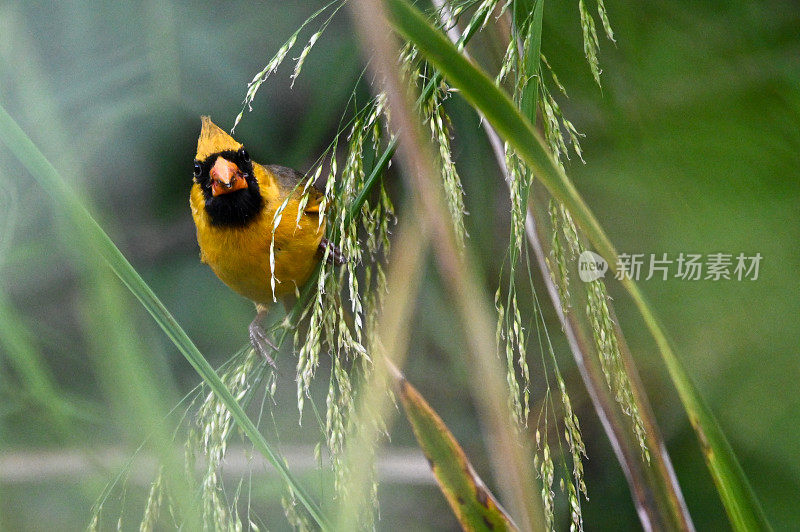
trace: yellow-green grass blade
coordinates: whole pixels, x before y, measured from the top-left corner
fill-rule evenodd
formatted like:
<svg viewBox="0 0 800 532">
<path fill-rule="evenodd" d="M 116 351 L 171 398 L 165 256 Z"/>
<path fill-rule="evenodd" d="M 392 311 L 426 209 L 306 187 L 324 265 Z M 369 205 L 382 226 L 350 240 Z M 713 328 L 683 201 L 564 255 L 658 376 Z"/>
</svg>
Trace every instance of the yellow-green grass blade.
<svg viewBox="0 0 800 532">
<path fill-rule="evenodd" d="M 545 144 L 528 119 L 522 115 L 508 96 L 498 88 L 488 76 L 464 58 L 442 33 L 435 29 L 422 13 L 404 0 L 387 0 L 386 4 L 391 23 L 397 32 L 417 46 L 423 56 L 442 72 L 449 83 L 459 91 L 472 106 L 481 112 L 505 141 L 509 143 L 556 199 L 563 203 L 594 247 L 609 263 L 612 269 L 616 267 L 617 252 L 601 226 L 570 180 L 554 161 Z M 638 287 L 631 279 L 625 277 L 622 282 L 634 301 L 657 344 L 668 371 L 701 443 L 706 461 L 732 525 L 737 530 L 766 530 L 770 528 L 763 511 L 731 447 L 711 411 L 703 400 L 674 352 L 663 328 L 648 305 Z"/>
<path fill-rule="evenodd" d="M 22 163 L 38 183 L 51 195 L 55 208 L 64 213 L 81 237 L 85 239 L 145 308 L 169 338 L 228 409 L 236 422 L 258 451 L 268 459 L 320 527 L 327 530 L 329 525 L 319 506 L 296 480 L 283 462 L 267 442 L 210 365 L 174 318 L 84 206 L 77 194 L 67 185 L 58 172 L 2 106 L 0 106 L 0 138 Z"/>
<path fill-rule="evenodd" d="M 412 427 L 414 434 L 430 465 L 441 490 L 452 509 L 463 529 L 469 531 L 514 531 L 518 530 L 515 524 L 475 472 L 463 450 L 442 420 L 414 387 L 404 377 L 397 375 L 396 383 L 405 414 Z"/>
</svg>

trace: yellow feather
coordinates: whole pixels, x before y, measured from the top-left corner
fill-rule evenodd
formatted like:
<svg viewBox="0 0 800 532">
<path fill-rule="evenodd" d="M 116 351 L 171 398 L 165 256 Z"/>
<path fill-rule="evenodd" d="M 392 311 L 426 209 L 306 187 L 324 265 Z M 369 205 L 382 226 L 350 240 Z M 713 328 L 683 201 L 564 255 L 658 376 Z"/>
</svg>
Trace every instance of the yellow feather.
<svg viewBox="0 0 800 532">
<path fill-rule="evenodd" d="M 194 182 L 190 195 L 190 206 L 196 226 L 202 261 L 208 264 L 219 278 L 238 293 L 261 305 L 267 305 L 273 302 L 271 282 L 270 249 L 273 238 L 273 221 L 277 210 L 289 198 L 281 214 L 281 222 L 274 231 L 275 274 L 276 282 L 274 295 L 279 298 L 291 295 L 307 281 L 320 259 L 318 252 L 325 225 L 320 223 L 320 214 L 307 209 L 297 214 L 302 192 L 301 186 L 296 190 L 283 187 L 273 173 L 266 167 L 253 162 L 253 168 L 264 202 L 264 208 L 245 227 L 213 226 L 205 209 L 205 200 L 199 185 Z M 203 117 L 203 128 L 198 142 L 197 159 L 203 160 L 213 153 L 226 150 L 238 150 L 242 145 L 212 123 L 208 117 Z"/>
<path fill-rule="evenodd" d="M 212 154 L 228 150 L 237 151 L 243 146 L 223 130 L 214 124 L 211 120 L 209 116 L 201 116 L 202 125 L 201 132 L 199 137 L 195 159 L 202 161 Z"/>
</svg>

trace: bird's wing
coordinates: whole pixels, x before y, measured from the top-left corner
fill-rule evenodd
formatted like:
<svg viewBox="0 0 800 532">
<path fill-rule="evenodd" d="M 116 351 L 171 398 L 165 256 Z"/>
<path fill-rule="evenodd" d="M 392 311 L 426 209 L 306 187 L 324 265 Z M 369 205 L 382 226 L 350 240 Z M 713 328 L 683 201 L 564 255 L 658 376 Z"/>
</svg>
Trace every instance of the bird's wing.
<svg viewBox="0 0 800 532">
<path fill-rule="evenodd" d="M 287 167 L 276 165 L 269 165 L 267 168 L 276 178 L 280 186 L 289 193 L 298 194 L 302 194 L 302 186 L 298 186 L 307 176 L 293 169 Z M 320 207 L 324 194 L 313 185 L 306 190 L 309 196 L 305 207 L 304 212 L 308 214 L 320 214 Z"/>
<path fill-rule="evenodd" d="M 300 195 L 302 192 L 302 186 L 299 186 L 306 176 L 299 172 L 290 168 L 276 165 L 271 165 L 267 167 L 276 178 L 280 186 L 289 193 Z M 347 259 L 339 248 L 326 238 L 322 238 L 319 247 L 319 253 L 324 256 L 326 250 L 328 250 L 327 258 L 327 262 L 336 265 L 341 265 L 347 262 Z M 324 194 L 312 185 L 307 192 L 309 196 L 303 212 L 310 215 L 319 215 L 321 204 Z"/>
</svg>

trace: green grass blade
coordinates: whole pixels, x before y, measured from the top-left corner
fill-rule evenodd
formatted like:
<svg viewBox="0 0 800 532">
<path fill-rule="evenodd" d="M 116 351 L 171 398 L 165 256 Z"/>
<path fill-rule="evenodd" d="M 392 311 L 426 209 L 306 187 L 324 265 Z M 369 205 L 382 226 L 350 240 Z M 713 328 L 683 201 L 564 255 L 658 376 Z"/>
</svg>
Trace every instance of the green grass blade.
<svg viewBox="0 0 800 532">
<path fill-rule="evenodd" d="M 540 69 L 541 42 L 544 0 L 515 0 L 513 7 L 514 32 L 512 36 L 522 41 L 532 42 L 531 47 L 526 56 L 522 58 L 525 63 L 525 71 L 528 77 L 521 96 L 520 107 L 524 116 L 528 117 L 531 123 L 535 123 L 539 84 L 537 77 L 541 76 Z M 526 39 L 520 33 L 525 30 L 528 34 Z"/>
<path fill-rule="evenodd" d="M 51 196 L 57 209 L 61 209 L 71 222 L 151 315 L 169 338 L 228 409 L 236 422 L 251 441 L 257 450 L 265 456 L 276 469 L 290 488 L 322 529 L 329 529 L 328 521 L 317 504 L 294 478 L 284 463 L 273 450 L 200 352 L 174 318 L 87 210 L 80 199 L 61 177 L 57 171 L 2 106 L 0 106 L 0 138 L 37 181 Z"/>
<path fill-rule="evenodd" d="M 376 161 L 370 174 L 365 181 L 362 189 L 347 209 L 344 226 L 348 226 L 358 214 L 377 183 L 381 180 L 397 148 L 397 139 L 393 138 Z M 317 287 L 317 280 L 321 272 L 321 263 L 315 269 L 309 279 L 302 288 L 300 296 L 288 314 L 286 318 L 289 327 L 296 325 L 312 293 Z M 340 235 L 338 226 L 334 226 L 330 239 L 333 243 L 338 241 Z M 278 341 L 279 347 L 288 333 L 288 327 Z"/>
<path fill-rule="evenodd" d="M 402 405 L 407 418 L 412 427 L 415 436 L 429 463 L 440 487 L 463 529 L 469 531 L 515 531 L 519 529 L 490 492 L 474 470 L 463 450 L 442 420 L 419 393 L 405 378 L 398 374 L 395 379 Z"/>
<path fill-rule="evenodd" d="M 386 0 L 393 25 L 403 36 L 412 41 L 429 61 L 442 71 L 452 85 L 462 91 L 463 96 L 476 108 L 481 111 L 504 140 L 510 144 L 537 174 L 553 195 L 561 201 L 570 209 L 590 239 L 604 256 L 616 256 L 614 249 L 591 212 L 566 176 L 558 168 L 530 121 L 521 114 L 511 99 L 496 86 L 492 80 L 463 57 L 442 33 L 432 27 L 420 12 L 402 0 Z"/>
<path fill-rule="evenodd" d="M 404 0 L 387 0 L 387 10 L 394 28 L 404 37 L 415 44 L 426 58 L 443 73 L 451 85 L 458 89 L 471 105 L 481 111 L 504 140 L 508 142 L 535 173 L 551 194 L 568 208 L 588 239 L 614 269 L 617 263 L 617 253 L 597 220 L 564 172 L 555 164 L 544 143 L 529 120 L 521 114 L 509 97 L 498 88 L 488 76 L 464 58 L 442 33 L 434 28 L 419 11 Z M 766 530 L 770 528 L 762 509 L 723 432 L 691 381 L 673 350 L 662 327 L 633 280 L 625 279 L 622 284 L 630 294 L 658 345 L 663 359 L 704 450 L 705 459 L 732 524 L 736 530 Z"/>
<path fill-rule="evenodd" d="M 395 152 L 397 147 L 397 139 L 393 138 L 388 144 L 386 148 L 376 161 L 373 169 L 367 178 L 362 189 L 348 208 L 344 224 L 345 227 L 349 225 L 357 214 L 360 212 L 361 208 L 377 182 L 382 178 L 384 172 L 388 167 L 389 163 Z M 337 238 L 338 232 L 334 232 L 334 242 Z"/>
</svg>

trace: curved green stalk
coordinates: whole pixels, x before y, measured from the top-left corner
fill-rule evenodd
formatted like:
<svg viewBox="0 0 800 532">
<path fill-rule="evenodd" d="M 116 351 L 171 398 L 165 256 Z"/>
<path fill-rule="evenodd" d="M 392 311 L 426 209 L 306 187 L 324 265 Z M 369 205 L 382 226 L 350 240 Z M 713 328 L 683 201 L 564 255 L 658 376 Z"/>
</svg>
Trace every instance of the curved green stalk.
<svg viewBox="0 0 800 532">
<path fill-rule="evenodd" d="M 253 444 L 272 464 L 323 531 L 331 528 L 318 505 L 292 475 L 285 464 L 273 450 L 210 365 L 174 318 L 84 206 L 80 199 L 61 177 L 58 172 L 7 112 L 0 105 L 0 138 L 52 198 L 56 207 L 62 210 L 95 250 L 145 308 L 169 338 L 228 409 L 234 419 Z"/>
<path fill-rule="evenodd" d="M 443 493 L 463 529 L 471 531 L 515 531 L 519 530 L 510 516 L 502 507 L 477 474 L 464 451 L 443 421 L 418 391 L 409 383 L 398 369 L 391 366 L 390 374 L 393 378 L 404 411 L 416 438 L 427 459 Z"/>
<path fill-rule="evenodd" d="M 564 204 L 595 248 L 609 263 L 616 270 L 617 254 L 612 243 L 589 208 L 566 175 L 555 163 L 530 121 L 521 114 L 510 98 L 497 87 L 488 76 L 464 58 L 445 36 L 433 27 L 418 10 L 403 0 L 387 0 L 387 12 L 396 31 L 415 44 L 422 54 L 445 75 L 451 85 L 458 89 L 473 107 L 480 110 L 504 140 L 509 143 L 534 172 L 553 196 Z M 633 299 L 647 326 L 658 345 L 663 359 L 684 406 L 701 442 L 707 464 L 716 484 L 732 525 L 738 530 L 766 530 L 770 528 L 762 509 L 728 442 L 710 410 L 703 401 L 674 352 L 664 331 L 636 284 L 629 278 L 621 282 Z"/>
<path fill-rule="evenodd" d="M 466 250 L 459 245 L 450 216 L 443 208 L 444 202 L 441 187 L 441 174 L 427 145 L 427 134 L 422 131 L 405 81 L 401 79 L 396 63 L 400 49 L 394 38 L 386 39 L 386 33 L 390 28 L 381 0 L 359 0 L 352 3 L 355 19 L 365 47 L 372 55 L 370 66 L 384 94 L 392 120 L 392 126 L 400 139 L 403 172 L 414 200 L 415 210 L 433 242 L 437 267 L 441 277 L 453 299 L 453 304 L 465 332 L 470 372 L 470 381 L 480 416 L 492 438 L 493 451 L 490 456 L 494 470 L 503 481 L 502 488 L 507 501 L 523 530 L 544 529 L 544 519 L 536 490 L 530 488 L 537 485 L 527 439 L 522 438 L 511 422 L 511 413 L 506 402 L 497 398 L 506 396 L 506 383 L 496 355 L 495 328 L 488 302 L 489 298 L 484 294 Z"/>
</svg>

